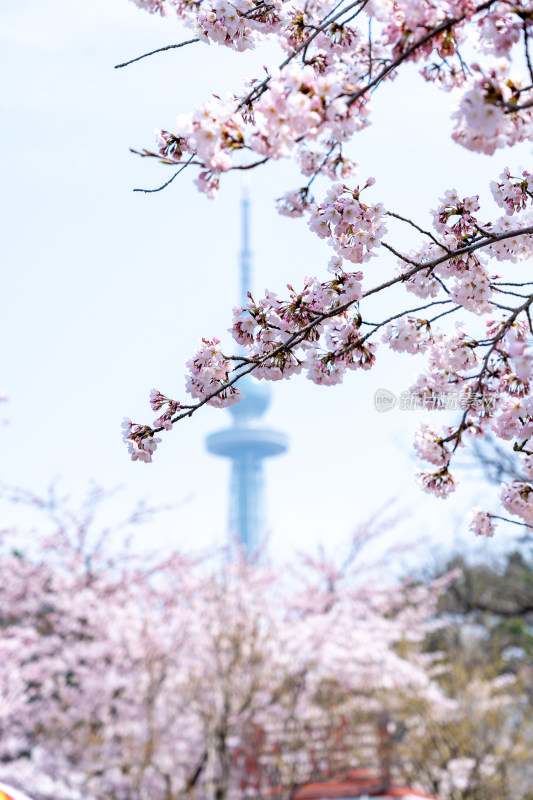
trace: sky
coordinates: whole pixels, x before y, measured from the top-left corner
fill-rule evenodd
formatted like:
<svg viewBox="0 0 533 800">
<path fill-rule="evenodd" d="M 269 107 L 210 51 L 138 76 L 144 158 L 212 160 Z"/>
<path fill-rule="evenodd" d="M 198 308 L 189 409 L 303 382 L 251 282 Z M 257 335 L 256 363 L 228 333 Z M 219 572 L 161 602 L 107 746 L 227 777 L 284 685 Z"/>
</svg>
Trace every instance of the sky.
<svg viewBox="0 0 533 800">
<path fill-rule="evenodd" d="M 155 148 L 153 128 L 173 129 L 177 114 L 187 112 L 216 92 L 239 91 L 244 81 L 280 58 L 270 42 L 245 55 L 202 44 L 158 54 L 118 71 L 113 65 L 190 36 L 176 21 L 148 15 L 126 0 L 25 0 L 3 0 L 0 8 L 1 110 L 2 238 L 1 392 L 10 399 L 1 406 L 3 440 L 0 482 L 42 493 L 54 481 L 76 500 L 93 481 L 107 488 L 122 487 L 109 513 L 118 517 L 140 500 L 171 508 L 139 536 L 139 546 L 195 548 L 224 543 L 226 537 L 229 465 L 205 452 L 205 435 L 230 425 L 229 413 L 207 408 L 166 435 L 151 465 L 130 462 L 119 432 L 123 416 L 144 424 L 153 421 L 147 398 L 153 387 L 174 398 L 184 398 L 184 363 L 194 353 L 202 336 L 226 338 L 238 292 L 238 256 L 240 248 L 240 176 L 226 175 L 217 201 L 199 194 L 186 173 L 160 194 L 133 193 L 134 188 L 156 188 L 172 174 L 167 166 L 133 155 L 129 149 Z M 396 409 L 385 414 L 374 410 L 374 393 L 382 388 L 398 393 L 407 388 L 422 362 L 383 351 L 374 370 L 350 375 L 341 387 L 317 387 L 303 377 L 273 385 L 273 402 L 264 423 L 289 434 L 288 454 L 267 464 L 266 501 L 271 552 L 284 556 L 322 544 L 341 549 L 355 527 L 392 500 L 404 517 L 390 533 L 391 539 L 421 538 L 430 550 L 453 547 L 471 505 L 494 504 L 495 493 L 472 467 L 456 472 L 462 485 L 447 502 L 424 495 L 414 484 L 413 432 L 426 415 Z M 445 188 L 488 198 L 488 184 L 507 164 L 516 169 L 528 155 L 524 148 L 488 157 L 467 152 L 451 142 L 450 98 L 418 78 L 415 67 L 376 95 L 372 126 L 357 136 L 349 153 L 360 162 L 360 178 L 376 177 L 373 198 L 423 224 Z M 287 282 L 299 284 L 306 275 L 323 274 L 331 251 L 299 221 L 277 215 L 274 199 L 300 185 L 296 171 L 283 162 L 253 172 L 251 191 L 252 211 L 253 289 L 283 291 Z M 5 525 L 26 522 L 21 507 L 3 507 Z M 375 283 L 392 264 L 374 259 Z M 400 230 L 395 243 L 409 245 Z"/>
</svg>

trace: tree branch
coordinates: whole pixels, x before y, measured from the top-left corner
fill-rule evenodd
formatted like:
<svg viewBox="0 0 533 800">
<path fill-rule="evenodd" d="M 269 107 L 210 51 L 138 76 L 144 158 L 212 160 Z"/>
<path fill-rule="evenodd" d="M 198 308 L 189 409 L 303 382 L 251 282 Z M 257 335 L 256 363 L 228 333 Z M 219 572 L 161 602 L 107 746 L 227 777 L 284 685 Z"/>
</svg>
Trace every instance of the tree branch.
<svg viewBox="0 0 533 800">
<path fill-rule="evenodd" d="M 133 190 L 134 192 L 151 193 L 159 192 L 165 188 L 185 169 L 190 165 L 194 157 L 194 153 L 185 164 L 183 164 L 181 168 L 175 172 L 173 176 L 165 183 L 161 186 L 155 189 L 142 189 L 138 188 Z"/>
<path fill-rule="evenodd" d="M 176 423 L 185 417 L 189 417 L 215 397 L 225 392 L 246 375 L 251 373 L 265 363 L 284 352 L 288 352 L 307 338 L 309 333 L 327 319 L 338 316 L 359 301 L 350 300 L 319 315 L 306 325 L 291 334 L 286 341 L 271 351 L 249 361 L 249 366 L 239 372 L 234 377 L 218 387 L 199 401 L 172 418 L 172 423 Z M 406 280 L 421 271 L 430 271 L 436 266 L 460 255 L 474 252 L 495 242 L 523 235 L 533 234 L 533 225 L 525 228 L 498 234 L 492 234 L 487 238 L 478 241 L 425 263 L 408 262 L 414 265 L 411 269 L 362 293 L 361 299 L 371 296 Z M 492 346 L 485 358 L 486 364 L 490 355 L 516 317 L 533 302 L 533 296 L 509 317 L 498 338 L 492 341 Z M 443 441 L 448 441 L 458 437 L 464 429 L 468 408 L 461 423 L 460 430 Z M 163 431 L 164 427 L 149 428 L 150 435 Z M 478 382 L 480 386 L 484 370 L 481 371 Z M 397 253 L 389 245 L 388 250 Z"/>
<path fill-rule="evenodd" d="M 114 67 L 116 69 L 122 68 L 152 55 L 172 49 L 180 48 L 187 45 L 200 41 L 199 37 L 179 43 L 166 46 L 144 54 L 140 56 L 125 62 L 119 64 Z"/>
</svg>

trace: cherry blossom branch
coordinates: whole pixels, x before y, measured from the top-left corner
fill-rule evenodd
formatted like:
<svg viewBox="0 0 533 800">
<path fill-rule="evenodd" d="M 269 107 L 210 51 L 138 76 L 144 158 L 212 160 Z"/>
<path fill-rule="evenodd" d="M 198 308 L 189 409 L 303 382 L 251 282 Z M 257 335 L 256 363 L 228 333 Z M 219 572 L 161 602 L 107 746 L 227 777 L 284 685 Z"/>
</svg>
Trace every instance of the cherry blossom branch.
<svg viewBox="0 0 533 800">
<path fill-rule="evenodd" d="M 404 254 L 397 250 L 391 245 L 385 242 L 382 242 L 382 246 L 394 255 L 399 259 L 405 263 L 411 265 L 417 269 L 421 267 L 419 263 L 414 261 Z M 412 277 L 409 274 L 408 277 Z"/>
<path fill-rule="evenodd" d="M 352 104 L 372 88 L 376 86 L 383 81 L 386 77 L 424 45 L 440 34 L 446 32 L 466 19 L 468 15 L 464 13 L 462 16 L 447 19 L 423 36 L 387 66 L 372 80 L 367 83 L 364 88 L 358 90 L 347 97 L 349 97 L 349 104 Z M 497 1 L 495 0 L 486 0 L 488 1 L 476 7 L 473 13 L 475 14 L 487 9 Z"/>
<path fill-rule="evenodd" d="M 281 63 L 278 69 L 282 70 L 286 66 L 316 38 L 323 30 L 352 9 L 360 5 L 364 6 L 369 0 L 355 0 L 333 17 L 328 19 L 320 26 Z M 239 111 L 245 106 L 252 104 L 262 93 L 272 78 L 268 75 L 265 79 L 255 86 L 245 98 L 239 102 L 235 111 Z"/>
<path fill-rule="evenodd" d="M 493 519 L 497 519 L 509 523 L 513 524 L 533 530 L 533 525 L 529 525 L 528 523 L 521 521 L 513 520 L 509 518 L 490 513 L 489 516 Z M 533 604 L 531 607 L 527 609 L 528 611 L 533 610 Z M 503 612 L 498 612 L 501 613 Z"/>
<path fill-rule="evenodd" d="M 139 151 L 131 147 L 129 151 L 143 158 L 156 158 L 163 164 L 171 166 L 181 165 L 185 162 L 172 160 L 161 155 L 161 153 L 156 153 L 146 149 Z M 226 171 L 240 171 L 253 169 L 270 161 L 270 157 L 265 157 L 254 162 L 241 165 L 233 165 Z M 186 163 L 186 166 L 197 166 L 205 168 L 205 164 L 201 161 L 190 160 L 197 155 L 193 153 Z M 138 189 L 134 191 L 159 191 L 162 189 L 152 190 L 144 190 Z M 168 184 L 160 188 L 165 188 Z"/>
<path fill-rule="evenodd" d="M 477 393 L 481 391 L 483 383 L 483 379 L 487 371 L 490 357 L 518 317 L 522 313 L 528 311 L 533 302 L 533 295 L 532 293 L 522 305 L 515 309 L 511 315 L 504 321 L 499 330 L 495 335 L 483 360 L 482 366 L 480 371 L 473 391 Z M 441 439 L 445 443 L 451 441 L 455 441 L 453 453 L 459 445 L 462 434 L 467 428 L 467 420 L 471 409 L 467 407 L 465 410 L 458 427 L 448 437 Z"/>
<path fill-rule="evenodd" d="M 533 233 L 533 225 L 524 228 L 493 235 L 487 240 L 478 242 L 456 250 L 449 255 L 442 256 L 422 264 L 408 260 L 403 256 L 399 256 L 404 260 L 414 265 L 412 269 L 377 286 L 362 293 L 361 298 L 365 298 L 382 291 L 406 280 L 423 270 L 430 270 L 442 263 L 463 254 L 474 252 L 495 242 Z M 290 348 L 293 344 L 303 340 L 306 336 L 310 332 L 322 322 L 347 310 L 358 301 L 351 300 L 323 313 L 291 336 L 287 341 L 271 352 L 262 356 L 254 362 L 252 369 L 272 357 Z M 225 389 L 221 387 L 210 395 L 209 399 L 221 393 Z M 529 302 L 533 302 L 533 294 Z M 393 253 L 392 247 L 388 247 Z M 383 241 L 382 246 L 386 246 Z"/>
<path fill-rule="evenodd" d="M 168 181 L 159 187 L 154 189 L 143 189 L 139 188 L 133 189 L 134 192 L 153 193 L 161 191 L 167 187 L 171 182 L 193 162 L 194 154 L 188 159 L 188 161 L 181 166 Z"/>
<path fill-rule="evenodd" d="M 241 170 L 242 171 L 253 169 L 257 167 L 265 164 L 270 161 L 270 157 L 265 157 L 257 161 L 249 164 L 239 165 L 235 165 L 231 167 L 229 171 Z"/>
<path fill-rule="evenodd" d="M 448 19 L 422 37 L 396 59 L 384 68 L 375 78 L 366 83 L 364 87 L 349 95 L 348 106 L 355 102 L 373 87 L 377 86 L 386 77 L 425 44 L 440 34 L 445 32 L 466 19 L 467 13 L 458 17 Z M 283 69 L 287 65 L 319 35 L 323 30 L 342 16 L 348 11 L 360 4 L 362 0 L 358 0 L 342 10 L 332 18 L 327 19 L 298 47 L 280 64 L 279 69 Z M 239 102 L 236 110 L 238 111 L 246 105 L 250 105 L 260 97 L 272 78 L 268 76 L 254 87 L 244 99 Z M 476 7 L 474 14 L 489 8 L 497 0 L 488 0 Z M 363 8 L 369 0 L 363 0 Z"/>
<path fill-rule="evenodd" d="M 372 77 L 373 58 L 372 57 L 372 17 L 369 17 L 368 26 L 368 74 L 370 80 Z"/>
<path fill-rule="evenodd" d="M 195 412 L 215 398 L 225 393 L 246 375 L 250 374 L 275 357 L 286 352 L 307 339 L 309 335 L 325 321 L 346 311 L 358 301 L 350 300 L 317 315 L 306 325 L 291 333 L 286 341 L 262 355 L 243 360 L 248 366 L 243 369 L 235 370 L 235 375 L 205 395 L 195 403 L 182 410 L 171 419 L 172 425 L 186 417 L 191 417 Z M 430 271 L 440 264 L 464 254 L 468 254 L 499 241 L 533 233 L 533 225 L 519 229 L 492 234 L 487 238 L 480 240 L 424 263 L 413 262 L 402 255 L 398 254 L 401 259 L 413 265 L 412 268 L 362 293 L 361 299 L 371 296 L 393 286 L 406 281 L 421 271 Z M 492 352 L 518 315 L 533 303 L 533 294 L 507 321 L 503 330 L 485 357 L 485 367 Z M 143 436 L 151 436 L 164 430 L 163 426 L 150 427 L 146 426 L 143 430 Z M 466 411 L 459 428 L 461 433 L 466 427 L 467 412 Z M 460 434 L 456 433 L 441 441 L 445 442 L 457 438 Z M 483 369 L 478 380 L 478 391 L 484 373 Z M 397 253 L 391 246 L 385 248 Z M 406 316 L 404 312 L 394 317 Z M 386 246 L 383 241 L 381 246 Z"/>
<path fill-rule="evenodd" d="M 392 33 L 384 20 L 386 44 L 380 43 L 384 50 L 374 59 L 371 30 L 374 8 L 369 10 L 369 44 L 356 49 L 359 64 L 353 75 L 348 69 L 334 67 L 320 43 L 316 54 L 309 55 L 309 49 L 321 33 L 334 44 L 347 48 L 352 36 L 360 37 L 360 28 L 347 28 L 349 22 L 366 8 L 369 0 L 357 0 L 344 6 L 342 0 L 321 20 L 316 11 L 305 7 L 300 15 L 278 16 L 274 4 L 258 3 L 243 14 L 237 8 L 231 20 L 218 11 L 207 14 L 201 3 L 187 11 L 185 18 L 203 31 L 201 36 L 241 51 L 252 46 L 254 31 L 268 30 L 282 37 L 284 45 L 297 43 L 278 67 L 280 72 L 300 54 L 302 69 L 310 67 L 313 76 L 302 77 L 302 85 L 277 76 L 281 118 L 286 116 L 285 147 L 270 142 L 268 129 L 274 121 L 266 110 L 254 108 L 271 82 L 271 75 L 256 83 L 238 103 L 231 116 L 219 97 L 220 107 L 206 110 L 212 118 L 214 129 L 208 141 L 202 139 L 202 115 L 192 117 L 191 146 L 183 133 L 184 150 L 194 149 L 204 169 L 197 182 L 198 188 L 213 197 L 218 190 L 221 174 L 229 171 L 233 152 L 244 147 L 260 153 L 268 159 L 296 155 L 294 146 L 309 137 L 316 139 L 323 133 L 329 137 L 328 145 L 344 137 L 341 121 L 357 122 L 351 132 L 365 126 L 367 113 L 363 111 L 369 93 L 374 91 L 383 80 L 392 76 L 402 63 L 422 57 L 428 60 L 436 47 L 442 58 L 442 65 L 426 66 L 423 71 L 427 79 L 438 81 L 443 64 L 450 70 L 450 88 L 466 80 L 461 112 L 454 136 L 464 136 L 461 143 L 476 150 L 492 153 L 493 145 L 479 128 L 487 106 L 497 107 L 501 120 L 492 138 L 498 138 L 498 148 L 506 138 L 512 144 L 525 138 L 530 115 L 521 115 L 505 128 L 501 110 L 515 113 L 530 106 L 529 102 L 518 104 L 519 95 L 528 89 L 513 79 L 507 81 L 492 70 L 484 73 L 478 64 L 470 72 L 457 46 L 456 28 L 467 29 L 466 23 L 493 7 L 497 0 L 489 0 L 473 8 L 464 2 L 458 6 L 463 12 L 434 24 L 432 14 L 420 19 L 418 30 L 425 30 L 424 34 L 407 46 L 413 35 L 405 8 L 398 9 L 398 19 L 391 23 Z M 335 96 L 321 93 L 316 85 L 323 73 L 338 92 Z M 518 9 L 513 9 L 523 27 L 527 52 L 527 27 Z M 510 36 L 511 43 L 504 41 L 495 46 L 509 49 L 515 42 Z M 264 161 L 236 167 L 250 170 Z M 453 55 L 458 58 L 460 69 L 448 61 Z M 306 125 L 296 117 L 314 116 Z M 288 101 L 293 97 L 300 99 L 294 109 Z M 246 19 L 254 20 L 251 29 L 243 24 Z M 361 104 L 349 112 L 350 107 L 362 98 Z M 373 75 L 376 62 L 383 66 Z M 471 114 L 472 102 L 479 111 Z M 357 77 L 363 65 L 364 78 Z M 499 137 L 499 127 L 504 127 L 504 135 Z M 429 78 L 431 71 L 436 69 L 438 74 Z M 273 17 L 267 20 L 268 11 L 273 11 Z M 455 75 L 462 70 L 463 80 Z M 386 52 L 389 44 L 392 56 Z M 292 131 L 292 116 L 296 124 Z"/>
<path fill-rule="evenodd" d="M 166 46 L 157 49 L 125 62 L 119 64 L 114 67 L 116 69 L 122 68 L 139 61 L 145 58 L 161 52 L 167 51 L 173 49 L 180 48 L 193 43 L 200 41 L 199 37 L 190 40 L 184 41 L 180 43 Z"/>
<path fill-rule="evenodd" d="M 306 192 L 308 192 L 312 184 L 327 163 L 329 158 L 336 148 L 336 147 L 341 146 L 337 143 L 335 143 L 326 154 L 323 159 L 321 163 L 314 172 L 310 178 L 305 188 Z"/>
<path fill-rule="evenodd" d="M 452 257 L 454 258 L 461 255 L 473 253 L 481 248 L 489 246 L 491 244 L 511 238 L 531 234 L 533 234 L 533 225 L 511 231 L 507 231 L 502 233 L 488 234 L 486 240 L 477 240 L 471 244 L 458 249 L 452 252 L 451 256 L 447 255 L 437 258 L 424 264 L 417 264 L 419 269 L 431 269 L 448 260 Z M 415 263 L 401 256 L 400 257 L 409 263 Z M 410 273 L 407 273 L 407 277 L 410 277 Z"/>
<path fill-rule="evenodd" d="M 533 67 L 529 52 L 529 22 L 521 7 L 501 6 L 494 0 L 474 6 L 466 0 L 442 7 L 391 0 L 390 16 L 366 0 L 341 0 L 322 19 L 320 7 L 304 4 L 303 10 L 288 10 L 262 0 L 245 12 L 199 3 L 180 6 L 183 18 L 199 31 L 199 37 L 241 51 L 253 48 L 256 35 L 275 34 L 287 53 L 279 68 L 240 93 L 242 98 L 214 96 L 189 115 L 179 115 L 178 136 L 163 130 L 157 133 L 161 161 L 181 166 L 168 182 L 154 191 L 165 188 L 189 164 L 201 168 L 196 185 L 210 197 L 217 193 L 222 175 L 232 170 L 249 170 L 275 159 L 293 158 L 308 179 L 307 186 L 286 194 L 277 201 L 280 212 L 292 217 L 309 213 L 309 228 L 336 251 L 328 266 L 331 279 L 306 278 L 300 293 L 289 285 L 289 298 L 283 301 L 270 291 L 256 303 L 250 294 L 245 308 L 235 309 L 232 335 L 248 356 L 224 356 L 218 339 L 205 340 L 188 364 L 187 391 L 197 401 L 185 407 L 153 390 L 152 409 L 165 409 L 151 427 L 126 422 L 126 437 L 133 460 L 149 461 L 157 443 L 152 436 L 206 404 L 226 406 L 241 399 L 236 383 L 246 375 L 275 380 L 304 370 L 313 383 L 329 385 L 340 382 L 347 369 L 372 368 L 378 335 L 396 352 L 428 353 L 427 367 L 411 391 L 411 396 L 442 408 L 447 391 L 482 395 L 483 407 L 468 401 L 458 427 L 439 435 L 424 426 L 415 443 L 420 456 L 441 469 L 421 476 L 423 488 L 444 498 L 455 486 L 447 467 L 466 429 L 484 434 L 489 424 L 505 439 L 520 438 L 524 472 L 532 482 L 506 489 L 501 501 L 507 510 L 533 523 L 533 452 L 525 448 L 533 437 L 533 355 L 526 337 L 533 332 L 529 283 L 500 283 L 488 273 L 488 258 L 514 263 L 523 262 L 533 253 L 532 213 L 533 175 L 525 170 L 516 178 L 507 169 L 491 185 L 492 196 L 505 215 L 491 222 L 478 224 L 479 196 L 460 199 L 454 190 L 446 192 L 433 214 L 433 230 L 426 230 L 403 215 L 360 202 L 360 193 L 373 184 L 370 178 L 362 189 L 335 182 L 318 206 L 308 191 L 318 174 L 345 181 L 357 165 L 343 155 L 342 144 L 368 125 L 369 100 L 384 81 L 396 76 L 405 62 L 422 62 L 422 77 L 446 89 L 458 89 L 453 138 L 469 150 L 492 154 L 496 148 L 515 145 L 531 136 Z M 400 284 L 424 301 L 418 308 L 395 313 L 383 322 L 363 322 L 358 302 Z M 399 270 L 395 277 L 363 291 L 363 273 L 345 263 L 364 265 L 380 248 L 398 258 Z M 386 216 L 407 224 L 425 238 L 417 250 L 403 253 L 384 239 Z M 472 335 L 456 324 L 453 334 L 432 324 L 460 309 L 486 318 L 486 333 Z M 469 37 L 481 38 L 480 53 L 490 50 L 502 59 L 497 69 L 489 57 L 470 66 L 464 60 Z M 486 513 L 476 516 L 475 533 L 493 535 L 490 520 Z M 517 53 L 528 78 L 515 77 L 506 67 Z M 365 8 L 369 18 L 367 43 L 363 26 L 348 26 Z M 428 321 L 410 315 L 444 305 L 448 307 Z M 165 0 L 149 0 L 149 10 L 161 12 Z M 380 38 L 373 41 L 372 16 L 379 22 Z M 524 211 L 523 225 L 508 218 Z"/>
</svg>

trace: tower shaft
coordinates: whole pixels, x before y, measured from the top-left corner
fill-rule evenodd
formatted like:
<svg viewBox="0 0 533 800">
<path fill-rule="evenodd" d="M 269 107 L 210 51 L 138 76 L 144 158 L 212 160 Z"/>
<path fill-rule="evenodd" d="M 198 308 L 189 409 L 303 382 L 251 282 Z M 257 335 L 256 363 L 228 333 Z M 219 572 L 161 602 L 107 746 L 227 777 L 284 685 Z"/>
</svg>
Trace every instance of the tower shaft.
<svg viewBox="0 0 533 800">
<path fill-rule="evenodd" d="M 257 427 L 256 421 L 264 414 L 270 402 L 270 391 L 266 385 L 247 375 L 238 383 L 245 399 L 228 409 L 233 419 L 233 426 L 209 435 L 206 442 L 209 452 L 230 459 L 232 464 L 230 498 L 229 525 L 230 543 L 238 541 L 243 548 L 247 560 L 251 560 L 260 545 L 265 525 L 262 500 L 263 492 L 263 459 L 282 454 L 287 450 L 287 438 L 282 433 Z M 240 305 L 246 307 L 248 300 L 247 294 L 251 287 L 250 216 L 250 204 L 248 190 L 244 187 L 241 209 L 242 247 L 240 254 Z"/>
<path fill-rule="evenodd" d="M 230 505 L 229 516 L 229 529 L 230 535 L 234 541 L 239 541 L 245 551 L 246 558 L 249 562 L 258 548 L 262 537 L 264 518 L 262 505 L 263 487 L 263 466 L 262 461 L 256 458 L 253 453 L 244 453 L 238 458 L 234 458 L 232 464 Z"/>
<path fill-rule="evenodd" d="M 248 301 L 248 292 L 251 288 L 251 255 L 249 238 L 250 236 L 250 225 L 249 221 L 250 211 L 250 203 L 248 190 L 244 188 L 241 209 L 242 241 L 242 249 L 240 255 L 240 303 L 244 308 Z"/>
</svg>

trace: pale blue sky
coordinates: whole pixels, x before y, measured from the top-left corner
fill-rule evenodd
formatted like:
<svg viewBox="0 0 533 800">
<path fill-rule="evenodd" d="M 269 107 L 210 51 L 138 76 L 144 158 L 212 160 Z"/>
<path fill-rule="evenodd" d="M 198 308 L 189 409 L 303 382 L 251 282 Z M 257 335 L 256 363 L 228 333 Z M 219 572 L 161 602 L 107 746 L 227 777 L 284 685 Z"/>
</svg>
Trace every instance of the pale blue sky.
<svg viewBox="0 0 533 800">
<path fill-rule="evenodd" d="M 3 0 L 0 10 L 0 32 L 3 85 L 0 101 L 4 123 L 1 130 L 3 307 L 1 391 L 9 396 L 0 480 L 40 490 L 58 476 L 65 489 L 79 495 L 91 478 L 106 486 L 124 485 L 124 508 L 143 495 L 162 505 L 187 499 L 150 537 L 186 547 L 225 540 L 229 467 L 204 451 L 205 434 L 229 424 L 229 414 L 209 409 L 176 427 L 165 439 L 152 465 L 130 463 L 120 436 L 121 418 L 150 423 L 149 392 L 153 386 L 172 396 L 183 397 L 184 364 L 202 336 L 225 335 L 237 295 L 237 265 L 239 246 L 239 176 L 227 176 L 218 201 L 207 201 L 184 173 L 164 192 L 150 196 L 131 192 L 134 187 L 155 187 L 170 176 L 169 169 L 130 154 L 128 148 L 154 147 L 153 127 L 173 129 L 175 118 L 214 92 L 238 91 L 244 79 L 279 58 L 271 45 L 243 57 L 219 47 L 200 44 L 154 56 L 120 71 L 112 65 L 191 35 L 173 20 L 150 17 L 125 0 L 26 0 Z M 413 484 L 412 432 L 424 415 L 394 411 L 382 416 L 373 410 L 373 394 L 377 388 L 406 389 L 418 366 L 414 359 L 383 353 L 374 372 L 351 375 L 342 387 L 318 388 L 303 378 L 274 386 L 274 401 L 266 421 L 290 434 L 291 448 L 287 456 L 269 464 L 267 494 L 273 551 L 286 552 L 322 540 L 337 544 L 347 538 L 354 526 L 394 496 L 412 515 L 398 530 L 445 541 L 453 539 L 471 501 L 478 502 L 492 491 L 466 476 L 455 496 L 446 502 L 424 496 Z M 487 195 L 488 180 L 527 157 L 527 149 L 486 158 L 457 148 L 450 140 L 449 98 L 417 77 L 412 73 L 376 94 L 374 124 L 356 138 L 351 153 L 361 164 L 361 177 L 375 176 L 374 199 L 426 223 L 427 211 L 446 188 Z M 302 223 L 277 216 L 273 199 L 301 183 L 285 162 L 254 173 L 252 187 L 252 243 L 254 254 L 254 288 L 282 291 L 286 281 L 298 283 L 305 274 L 323 274 L 330 252 Z M 379 280 L 388 267 L 376 258 L 366 271 Z"/>
</svg>

